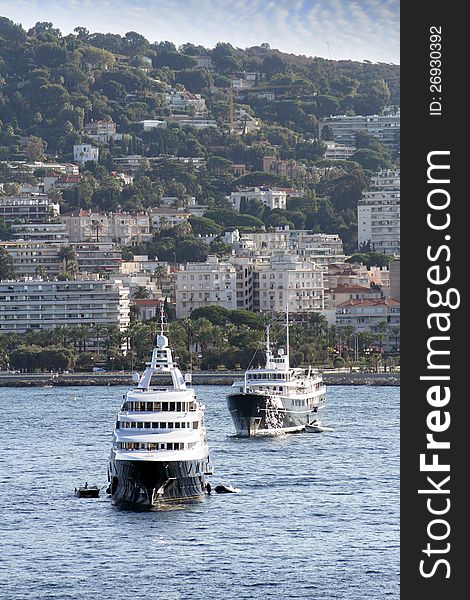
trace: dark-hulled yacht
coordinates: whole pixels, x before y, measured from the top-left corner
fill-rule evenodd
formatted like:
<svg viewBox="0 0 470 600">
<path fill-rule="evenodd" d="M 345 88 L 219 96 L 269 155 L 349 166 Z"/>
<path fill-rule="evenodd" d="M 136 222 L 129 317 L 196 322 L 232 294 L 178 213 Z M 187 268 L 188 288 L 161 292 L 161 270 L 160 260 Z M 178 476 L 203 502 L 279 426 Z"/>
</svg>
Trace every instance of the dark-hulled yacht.
<svg viewBox="0 0 470 600">
<path fill-rule="evenodd" d="M 128 505 L 144 508 L 151 508 L 161 500 L 200 497 L 210 490 L 205 476 L 209 471 L 209 454 L 204 421 L 204 406 L 196 400 L 195 390 L 190 386 L 191 379 L 189 374 L 184 377 L 174 361 L 167 337 L 164 333 L 164 316 L 161 310 L 161 332 L 155 336 L 151 361 L 140 378 L 137 387 L 127 392 L 123 397 L 124 401 L 117 417 L 108 469 L 109 491 L 115 504 Z M 151 378 L 156 373 L 170 374 L 173 386 L 151 386 Z"/>
<path fill-rule="evenodd" d="M 245 437 L 272 435 L 301 431 L 315 427 L 321 428 L 321 413 L 325 403 L 326 390 L 320 373 L 311 369 L 291 368 L 289 362 L 289 324 L 287 316 L 286 353 L 281 347 L 275 357 L 271 351 L 268 326 L 266 338 L 266 362 L 264 368 L 247 369 L 243 381 L 235 381 L 227 398 L 228 407 L 238 436 Z"/>
</svg>

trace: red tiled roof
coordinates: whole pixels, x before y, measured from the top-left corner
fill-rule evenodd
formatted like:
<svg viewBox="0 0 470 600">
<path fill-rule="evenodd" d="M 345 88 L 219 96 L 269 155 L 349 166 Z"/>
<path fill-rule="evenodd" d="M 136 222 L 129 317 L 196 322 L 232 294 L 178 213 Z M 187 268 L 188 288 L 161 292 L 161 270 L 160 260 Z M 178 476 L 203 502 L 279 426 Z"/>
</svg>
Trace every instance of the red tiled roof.
<svg viewBox="0 0 470 600">
<path fill-rule="evenodd" d="M 368 299 L 364 300 L 354 299 L 348 300 L 344 302 L 337 305 L 337 308 L 341 307 L 354 306 L 371 306 L 369 307 L 384 305 L 384 306 L 399 307 L 401 303 L 397 300 L 392 298 L 383 298 L 379 299 Z"/>
</svg>

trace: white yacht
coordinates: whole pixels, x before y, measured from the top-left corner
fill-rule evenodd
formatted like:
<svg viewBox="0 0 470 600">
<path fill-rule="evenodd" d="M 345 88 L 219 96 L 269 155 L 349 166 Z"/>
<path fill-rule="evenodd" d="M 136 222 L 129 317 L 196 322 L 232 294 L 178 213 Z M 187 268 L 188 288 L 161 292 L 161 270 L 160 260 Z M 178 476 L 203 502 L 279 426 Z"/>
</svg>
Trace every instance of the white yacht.
<svg viewBox="0 0 470 600">
<path fill-rule="evenodd" d="M 155 336 L 151 361 L 140 378 L 137 387 L 123 395 L 123 403 L 117 417 L 108 469 L 109 491 L 114 503 L 149 508 L 155 505 L 162 499 L 179 499 L 201 496 L 211 489 L 204 476 L 209 473 L 209 456 L 204 419 L 204 406 L 196 400 L 195 390 L 190 386 L 191 379 L 189 374 L 184 377 L 174 361 L 167 337 L 164 333 L 164 316 L 161 310 L 161 332 Z M 151 378 L 156 373 L 171 374 L 172 386 L 151 386 Z"/>
<path fill-rule="evenodd" d="M 321 413 L 325 404 L 326 389 L 320 373 L 311 369 L 292 368 L 289 363 L 289 324 L 287 316 L 286 331 L 286 353 L 281 347 L 276 357 L 271 351 L 268 326 L 266 338 L 266 362 L 264 368 L 247 369 L 243 381 L 234 381 L 231 391 L 227 397 L 227 403 L 238 436 L 245 437 L 280 434 L 308 430 L 313 426 L 321 427 Z"/>
</svg>

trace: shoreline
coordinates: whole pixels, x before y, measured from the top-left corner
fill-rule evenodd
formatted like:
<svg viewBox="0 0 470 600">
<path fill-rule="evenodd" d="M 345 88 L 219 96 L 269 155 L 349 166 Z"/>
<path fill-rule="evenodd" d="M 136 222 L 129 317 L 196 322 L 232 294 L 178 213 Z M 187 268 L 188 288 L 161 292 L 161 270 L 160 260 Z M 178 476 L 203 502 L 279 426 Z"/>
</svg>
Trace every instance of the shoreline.
<svg viewBox="0 0 470 600">
<path fill-rule="evenodd" d="M 20 374 L 12 374 L 0 375 L 0 387 L 48 387 L 79 386 L 115 386 L 119 385 L 131 387 L 133 385 L 131 373 L 75 373 L 52 375 L 48 373 Z M 325 371 L 322 376 L 326 385 L 349 385 L 400 386 L 400 373 L 379 373 L 339 372 Z M 192 374 L 192 382 L 195 386 L 200 385 L 231 385 L 236 379 L 243 379 L 243 372 L 224 372 L 198 372 Z M 161 376 L 156 376 L 155 379 L 163 384 L 170 380 Z"/>
</svg>

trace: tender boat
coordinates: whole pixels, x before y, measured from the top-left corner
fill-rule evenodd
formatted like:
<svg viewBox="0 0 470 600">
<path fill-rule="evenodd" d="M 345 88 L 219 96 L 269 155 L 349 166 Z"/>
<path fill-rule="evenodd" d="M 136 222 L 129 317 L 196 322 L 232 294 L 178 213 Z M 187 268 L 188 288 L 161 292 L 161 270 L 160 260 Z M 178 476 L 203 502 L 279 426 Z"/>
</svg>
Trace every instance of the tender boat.
<svg viewBox="0 0 470 600">
<path fill-rule="evenodd" d="M 92 498 L 99 497 L 100 492 L 100 488 L 96 486 L 88 486 L 88 484 L 84 484 L 86 485 L 78 488 L 77 489 L 76 487 L 74 492 L 77 497 L 86 498 Z"/>
<path fill-rule="evenodd" d="M 165 334 L 164 313 L 161 309 L 161 332 L 155 336 L 151 360 L 140 379 L 137 387 L 124 394 L 123 403 L 117 417 L 108 469 L 109 491 L 114 504 L 135 506 L 141 508 L 151 508 L 162 500 L 200 497 L 207 493 L 206 473 L 211 471 L 204 419 L 205 406 L 197 401 L 194 389 L 190 387 L 191 379 L 189 374 L 184 378 L 173 359 L 168 338 Z M 155 373 L 171 374 L 172 386 L 153 386 L 150 381 Z"/>
<path fill-rule="evenodd" d="M 247 437 L 282 434 L 301 431 L 305 431 L 307 426 L 314 424 L 321 427 L 321 413 L 324 407 L 326 390 L 321 373 L 311 369 L 292 368 L 289 363 L 289 318 L 286 314 L 286 350 L 279 348 L 277 357 L 272 354 L 268 326 L 266 334 L 266 362 L 263 368 L 247 369 L 243 381 L 235 381 L 227 398 L 227 404 L 238 436 Z"/>
</svg>

